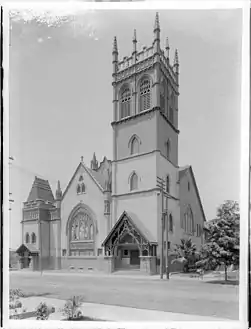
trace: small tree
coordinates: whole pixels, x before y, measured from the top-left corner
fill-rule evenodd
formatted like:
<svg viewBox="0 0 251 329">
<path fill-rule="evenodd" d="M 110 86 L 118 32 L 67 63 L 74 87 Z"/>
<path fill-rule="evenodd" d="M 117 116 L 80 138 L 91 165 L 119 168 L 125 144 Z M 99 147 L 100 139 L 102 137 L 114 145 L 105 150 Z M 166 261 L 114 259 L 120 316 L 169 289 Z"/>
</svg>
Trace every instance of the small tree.
<svg viewBox="0 0 251 329">
<path fill-rule="evenodd" d="M 196 250 L 196 245 L 192 242 L 191 238 L 187 238 L 189 239 L 181 239 L 181 243 L 180 244 L 176 244 L 176 248 L 174 250 L 174 254 L 176 254 L 177 259 L 172 260 L 172 264 L 174 263 L 178 263 L 183 264 L 184 267 L 183 268 L 184 272 L 188 272 L 189 270 L 189 264 L 191 263 L 195 263 L 195 260 L 198 255 L 198 253 Z"/>
<path fill-rule="evenodd" d="M 196 263 L 199 266 L 201 266 L 205 269 L 210 269 L 214 270 L 218 265 L 224 264 L 225 274 L 225 281 L 227 281 L 227 270 L 228 266 L 233 265 L 239 265 L 239 223 L 240 219 L 239 212 L 239 206 L 237 202 L 228 200 L 222 205 L 217 209 L 217 217 L 209 222 L 208 223 L 205 229 L 207 234 L 207 243 L 203 245 L 200 254 L 201 260 Z"/>
<path fill-rule="evenodd" d="M 67 317 L 68 320 L 75 320 L 81 318 L 82 314 L 81 310 L 81 306 L 84 301 L 84 298 L 81 296 L 74 296 L 67 300 L 62 310 L 61 310 L 63 314 Z"/>
</svg>

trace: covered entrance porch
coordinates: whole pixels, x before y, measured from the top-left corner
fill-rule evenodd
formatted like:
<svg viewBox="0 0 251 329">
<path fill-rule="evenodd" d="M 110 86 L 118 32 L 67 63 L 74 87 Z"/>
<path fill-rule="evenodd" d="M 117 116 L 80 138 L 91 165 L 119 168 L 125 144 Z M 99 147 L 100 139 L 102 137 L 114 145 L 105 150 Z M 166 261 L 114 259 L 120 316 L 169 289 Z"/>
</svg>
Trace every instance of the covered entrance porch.
<svg viewBox="0 0 251 329">
<path fill-rule="evenodd" d="M 22 244 L 16 251 L 19 257 L 18 266 L 19 269 L 23 269 L 38 270 L 39 266 L 39 252 L 35 247 L 34 245 L 30 244 Z"/>
<path fill-rule="evenodd" d="M 156 248 L 157 244 L 154 240 L 141 221 L 137 218 L 135 214 L 124 212 L 120 217 L 103 243 L 107 260 L 110 264 L 109 269 L 110 272 L 121 270 L 137 270 L 149 274 L 156 274 Z"/>
</svg>

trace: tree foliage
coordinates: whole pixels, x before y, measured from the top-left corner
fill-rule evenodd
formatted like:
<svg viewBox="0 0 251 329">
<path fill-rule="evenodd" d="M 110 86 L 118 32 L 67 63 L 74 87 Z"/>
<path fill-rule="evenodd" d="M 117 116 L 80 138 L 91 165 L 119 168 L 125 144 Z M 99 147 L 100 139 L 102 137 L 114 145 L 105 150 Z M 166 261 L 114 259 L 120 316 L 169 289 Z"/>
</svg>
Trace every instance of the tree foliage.
<svg viewBox="0 0 251 329">
<path fill-rule="evenodd" d="M 237 202 L 228 200 L 223 203 L 217 210 L 217 214 L 216 218 L 208 222 L 205 228 L 206 233 L 207 241 L 202 247 L 200 254 L 201 260 L 197 262 L 197 265 L 202 267 L 206 270 L 214 270 L 218 266 L 224 264 L 225 272 L 225 280 L 227 280 L 227 267 L 231 265 L 239 265 L 239 227 L 240 223 L 239 206 Z"/>
<path fill-rule="evenodd" d="M 181 239 L 181 243 L 180 244 L 176 244 L 176 246 L 174 250 L 174 254 L 175 254 L 177 258 L 172 261 L 172 263 L 178 263 L 183 264 L 184 268 L 184 272 L 188 272 L 189 266 L 189 264 L 194 263 L 195 263 L 196 258 L 198 257 L 198 253 L 196 250 L 196 245 L 192 242 L 191 238 L 187 238 L 189 239 Z"/>
</svg>

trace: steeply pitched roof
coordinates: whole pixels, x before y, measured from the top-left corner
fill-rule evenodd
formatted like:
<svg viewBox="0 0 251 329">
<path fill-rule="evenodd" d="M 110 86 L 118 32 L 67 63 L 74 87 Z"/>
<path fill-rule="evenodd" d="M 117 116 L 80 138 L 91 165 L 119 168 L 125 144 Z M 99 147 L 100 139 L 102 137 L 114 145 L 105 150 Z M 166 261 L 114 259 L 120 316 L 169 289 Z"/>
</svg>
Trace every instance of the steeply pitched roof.
<svg viewBox="0 0 251 329">
<path fill-rule="evenodd" d="M 39 178 L 36 175 L 30 192 L 28 197 L 27 202 L 34 201 L 38 199 L 40 199 L 46 201 L 54 202 L 54 197 L 50 186 L 48 180 L 46 180 Z"/>
<path fill-rule="evenodd" d="M 191 175 L 195 189 L 199 203 L 202 213 L 205 222 L 206 220 L 206 218 L 202 204 L 199 192 L 196 182 L 194 174 L 191 166 L 189 165 L 182 167 L 179 168 L 179 181 L 183 178 L 187 171 L 189 171 Z"/>
<path fill-rule="evenodd" d="M 96 184 L 103 193 L 104 189 L 102 185 L 102 179 L 96 175 L 94 174 L 96 173 L 95 171 L 90 169 L 81 161 L 77 167 L 74 173 L 65 190 L 63 194 L 62 199 L 64 198 L 74 179 L 76 175 L 79 170 L 80 167 L 82 166 Z"/>
<path fill-rule="evenodd" d="M 136 229 L 141 236 L 145 238 L 145 240 L 152 244 L 156 244 L 157 243 L 151 233 L 139 219 L 135 213 L 124 211 L 118 220 L 115 224 L 110 232 L 102 244 L 103 245 L 105 245 L 112 235 L 117 228 L 121 221 L 123 221 L 124 218 L 127 218 Z"/>
<path fill-rule="evenodd" d="M 16 251 L 16 253 L 19 253 L 27 251 L 31 253 L 39 253 L 39 251 L 34 245 L 29 243 L 30 244 L 21 244 L 21 245 Z"/>
</svg>

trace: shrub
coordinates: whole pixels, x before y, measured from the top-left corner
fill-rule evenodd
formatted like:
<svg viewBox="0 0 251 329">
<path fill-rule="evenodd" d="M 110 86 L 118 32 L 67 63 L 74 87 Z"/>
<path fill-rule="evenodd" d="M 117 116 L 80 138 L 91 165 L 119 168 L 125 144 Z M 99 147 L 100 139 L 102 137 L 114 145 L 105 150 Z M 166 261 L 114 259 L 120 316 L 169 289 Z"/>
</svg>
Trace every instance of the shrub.
<svg viewBox="0 0 251 329">
<path fill-rule="evenodd" d="M 55 308 L 51 306 L 49 306 L 45 303 L 43 303 L 41 302 L 38 306 L 36 310 L 36 319 L 39 320 L 48 320 L 50 314 L 55 312 Z"/>
<path fill-rule="evenodd" d="M 10 289 L 9 294 L 9 305 L 10 315 L 10 319 L 18 319 L 22 313 L 18 313 L 18 309 L 22 308 L 22 304 L 20 300 L 18 299 L 21 297 L 23 297 L 23 294 L 21 290 L 19 289 Z"/>
<path fill-rule="evenodd" d="M 68 320 L 75 320 L 80 318 L 83 316 L 81 311 L 80 308 L 84 300 L 83 297 L 79 296 L 74 296 L 67 300 L 66 302 L 63 309 L 61 310 L 64 315 L 66 316 Z"/>
</svg>

